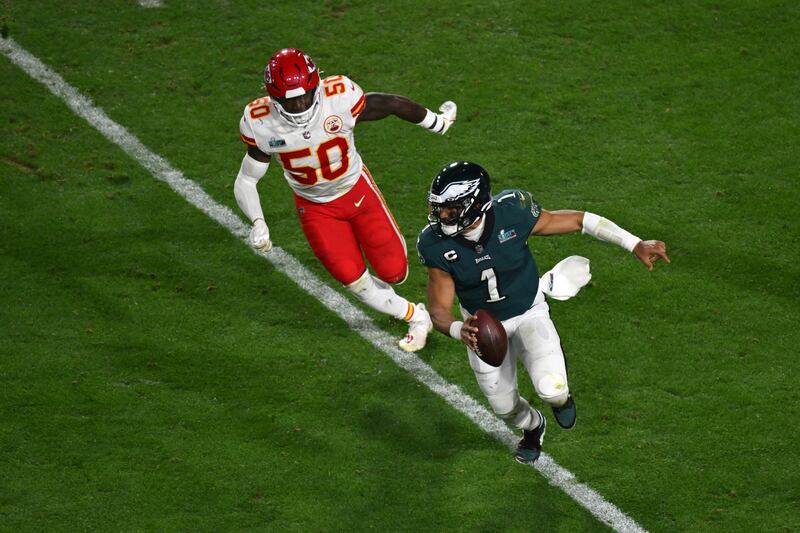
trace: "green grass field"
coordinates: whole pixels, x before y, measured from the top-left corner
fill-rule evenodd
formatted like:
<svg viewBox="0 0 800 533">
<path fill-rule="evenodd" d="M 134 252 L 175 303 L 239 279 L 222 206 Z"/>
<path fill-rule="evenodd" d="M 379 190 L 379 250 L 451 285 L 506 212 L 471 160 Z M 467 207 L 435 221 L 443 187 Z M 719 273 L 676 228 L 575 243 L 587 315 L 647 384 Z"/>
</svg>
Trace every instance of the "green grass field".
<svg viewBox="0 0 800 533">
<path fill-rule="evenodd" d="M 411 245 L 425 222 L 427 185 L 442 163 L 471 158 L 490 170 L 496 191 L 513 186 L 530 190 L 546 209 L 572 208 L 599 212 L 642 237 L 665 240 L 673 262 L 650 273 L 624 250 L 578 235 L 530 241 L 542 269 L 573 253 L 591 258 L 594 280 L 576 299 L 550 305 L 569 360 L 580 423 L 569 433 L 551 424 L 545 443 L 547 453 L 648 531 L 800 531 L 799 285 L 800 7 L 796 2 L 490 2 L 338 1 L 281 3 L 164 1 L 164 7 L 149 10 L 132 1 L 70 2 L 0 2 L 2 32 L 47 64 L 148 146 L 238 214 L 232 186 L 245 148 L 237 138 L 242 106 L 259 95 L 264 62 L 275 49 L 293 45 L 309 51 L 325 74 L 347 74 L 368 91 L 403 93 L 434 109 L 447 98 L 459 103 L 459 119 L 444 138 L 395 119 L 358 125 L 357 144 Z M 0 531 L 606 531 L 607 527 L 532 469 L 514 463 L 507 449 L 386 357 L 306 292 L 150 174 L 4 56 L 0 61 L 0 447 Z M 285 179 L 273 167 L 259 187 L 274 241 L 330 284 L 302 236 Z M 459 344 L 437 333 L 419 356 L 450 382 L 485 404 Z M 411 252 L 411 273 L 400 293 L 423 301 L 427 276 Z M 400 338 L 404 325 L 370 312 L 378 327 Z"/>
</svg>

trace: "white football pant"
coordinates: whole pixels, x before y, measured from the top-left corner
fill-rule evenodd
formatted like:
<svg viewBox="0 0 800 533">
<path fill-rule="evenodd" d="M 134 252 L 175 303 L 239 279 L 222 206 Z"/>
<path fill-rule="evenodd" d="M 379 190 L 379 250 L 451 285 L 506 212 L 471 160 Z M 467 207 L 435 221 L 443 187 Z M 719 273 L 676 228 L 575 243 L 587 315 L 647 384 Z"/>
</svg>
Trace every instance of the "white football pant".
<svg viewBox="0 0 800 533">
<path fill-rule="evenodd" d="M 508 336 L 509 344 L 505 359 L 500 367 L 494 367 L 482 361 L 471 349 L 467 349 L 471 368 L 475 374 L 478 384 L 496 414 L 518 429 L 533 430 L 539 422 L 538 416 L 525 399 L 519 395 L 517 381 L 517 360 L 521 361 L 531 379 L 537 394 L 544 402 L 557 407 L 565 403 L 569 394 L 565 361 L 560 339 L 549 314 L 549 307 L 541 290 L 530 309 L 521 315 L 502 321 Z M 461 309 L 465 317 L 470 315 Z"/>
</svg>

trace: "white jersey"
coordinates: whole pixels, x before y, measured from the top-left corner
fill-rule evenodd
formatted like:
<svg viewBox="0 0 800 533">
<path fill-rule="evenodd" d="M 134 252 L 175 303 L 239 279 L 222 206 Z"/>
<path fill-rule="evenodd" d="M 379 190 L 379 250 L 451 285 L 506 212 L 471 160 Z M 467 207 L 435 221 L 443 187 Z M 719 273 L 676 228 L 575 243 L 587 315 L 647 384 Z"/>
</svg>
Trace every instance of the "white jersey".
<svg viewBox="0 0 800 533">
<path fill-rule="evenodd" d="M 345 76 L 334 76 L 324 79 L 318 88 L 321 108 L 314 119 L 305 126 L 293 126 L 281 117 L 269 97 L 257 99 L 246 106 L 240 124 L 240 133 L 242 141 L 279 160 L 287 182 L 296 194 L 311 201 L 320 203 L 329 202 L 343 195 L 353 187 L 362 173 L 363 164 L 355 146 L 353 130 L 358 116 L 365 107 L 365 95 L 361 88 Z"/>
</svg>

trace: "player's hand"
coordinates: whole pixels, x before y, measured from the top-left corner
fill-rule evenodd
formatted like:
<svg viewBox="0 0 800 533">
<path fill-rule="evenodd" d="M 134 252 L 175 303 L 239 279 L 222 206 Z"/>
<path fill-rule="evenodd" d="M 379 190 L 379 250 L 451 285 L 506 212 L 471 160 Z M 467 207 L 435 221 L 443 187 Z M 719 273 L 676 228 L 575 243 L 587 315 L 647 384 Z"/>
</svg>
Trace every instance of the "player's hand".
<svg viewBox="0 0 800 533">
<path fill-rule="evenodd" d="M 452 124 L 456 119 L 457 111 L 457 106 L 454 102 L 450 101 L 445 101 L 439 108 L 440 114 L 439 112 L 438 117 L 444 121 L 444 126 L 440 131 L 436 132 L 441 135 L 444 135 Z"/>
<path fill-rule="evenodd" d="M 661 259 L 669 263 L 671 262 L 666 252 L 666 246 L 664 242 L 656 240 L 650 240 L 646 241 L 641 241 L 634 247 L 633 252 L 642 263 L 647 267 L 649 271 L 652 271 L 654 263 Z"/>
<path fill-rule="evenodd" d="M 249 235 L 249 239 L 251 246 L 257 250 L 264 252 L 271 250 L 272 244 L 270 237 L 269 229 L 264 220 L 259 218 L 254 223 Z"/>
<path fill-rule="evenodd" d="M 478 328 L 471 324 L 475 317 L 471 315 L 465 319 L 461 329 L 461 339 L 471 350 L 476 351 L 477 349 L 477 336 Z"/>
</svg>

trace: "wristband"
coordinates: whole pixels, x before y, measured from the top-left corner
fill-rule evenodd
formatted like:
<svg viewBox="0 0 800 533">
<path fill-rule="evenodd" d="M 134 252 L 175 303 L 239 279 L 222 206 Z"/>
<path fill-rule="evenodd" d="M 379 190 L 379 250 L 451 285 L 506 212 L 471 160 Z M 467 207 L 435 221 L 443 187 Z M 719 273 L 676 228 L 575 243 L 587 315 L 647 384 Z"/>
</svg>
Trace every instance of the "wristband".
<svg viewBox="0 0 800 533">
<path fill-rule="evenodd" d="M 457 340 L 461 340 L 461 330 L 463 325 L 463 321 L 455 321 L 451 323 L 449 329 L 449 333 L 451 337 Z"/>
<path fill-rule="evenodd" d="M 416 124 L 420 126 L 430 130 L 435 133 L 439 133 L 446 125 L 445 120 L 431 110 L 426 109 L 426 117 L 420 122 Z"/>
<path fill-rule="evenodd" d="M 426 109 L 426 114 L 422 121 L 421 121 L 416 124 L 422 127 L 429 128 L 435 123 L 436 119 L 436 114 L 429 109 Z"/>
<path fill-rule="evenodd" d="M 620 246 L 631 252 L 642 239 L 617 226 L 614 222 L 589 212 L 584 212 L 583 225 L 582 233 L 590 235 L 602 241 L 609 242 Z"/>
</svg>

